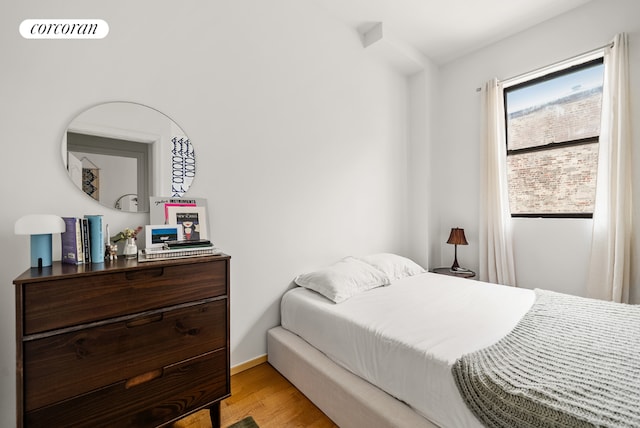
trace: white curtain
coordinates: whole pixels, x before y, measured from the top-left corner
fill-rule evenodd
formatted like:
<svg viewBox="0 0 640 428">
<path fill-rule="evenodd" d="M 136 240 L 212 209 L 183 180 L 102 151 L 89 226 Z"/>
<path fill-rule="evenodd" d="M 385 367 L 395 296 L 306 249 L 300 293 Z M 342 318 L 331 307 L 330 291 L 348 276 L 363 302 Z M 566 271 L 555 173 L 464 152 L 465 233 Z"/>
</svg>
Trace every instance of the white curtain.
<svg viewBox="0 0 640 428">
<path fill-rule="evenodd" d="M 631 221 L 631 129 L 629 107 L 629 83 L 628 44 L 626 34 L 618 34 L 613 41 L 613 47 L 605 49 L 604 61 L 605 67 L 602 106 L 602 116 L 599 145 L 600 145 L 595 207 L 593 217 L 593 232 L 587 289 L 588 296 L 601 299 L 619 302 L 628 302 L 629 294 Z"/>
<path fill-rule="evenodd" d="M 482 149 L 480 225 L 480 280 L 495 283 L 516 286 L 512 240 L 511 221 L 508 197 L 506 155 L 505 122 L 502 85 L 494 78 L 486 84 L 483 93 L 483 112 Z"/>
</svg>

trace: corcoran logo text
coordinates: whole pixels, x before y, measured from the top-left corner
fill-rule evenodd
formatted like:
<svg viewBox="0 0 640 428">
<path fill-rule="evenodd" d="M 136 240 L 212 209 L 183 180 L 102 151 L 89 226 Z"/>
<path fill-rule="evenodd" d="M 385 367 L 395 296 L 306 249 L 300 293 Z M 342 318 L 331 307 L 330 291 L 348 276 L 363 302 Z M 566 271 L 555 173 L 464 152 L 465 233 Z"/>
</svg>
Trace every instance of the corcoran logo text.
<svg viewBox="0 0 640 428">
<path fill-rule="evenodd" d="M 102 39 L 109 33 L 109 26 L 104 20 L 98 19 L 25 19 L 20 25 L 19 29 L 20 33 L 24 38 L 31 39 Z"/>
</svg>

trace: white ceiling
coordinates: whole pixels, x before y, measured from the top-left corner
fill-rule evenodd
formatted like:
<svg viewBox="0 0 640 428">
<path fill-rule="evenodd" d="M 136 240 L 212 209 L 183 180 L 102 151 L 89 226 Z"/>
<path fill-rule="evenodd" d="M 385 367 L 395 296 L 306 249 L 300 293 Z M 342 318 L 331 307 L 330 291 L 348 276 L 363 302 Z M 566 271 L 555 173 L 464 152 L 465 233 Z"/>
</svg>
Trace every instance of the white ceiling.
<svg viewBox="0 0 640 428">
<path fill-rule="evenodd" d="M 438 64 L 443 64 L 447 62 L 587 3 L 592 0 L 312 0 L 351 27 L 362 32 L 375 23 L 382 22 L 385 30 L 393 33 L 394 37 L 413 47 Z"/>
</svg>

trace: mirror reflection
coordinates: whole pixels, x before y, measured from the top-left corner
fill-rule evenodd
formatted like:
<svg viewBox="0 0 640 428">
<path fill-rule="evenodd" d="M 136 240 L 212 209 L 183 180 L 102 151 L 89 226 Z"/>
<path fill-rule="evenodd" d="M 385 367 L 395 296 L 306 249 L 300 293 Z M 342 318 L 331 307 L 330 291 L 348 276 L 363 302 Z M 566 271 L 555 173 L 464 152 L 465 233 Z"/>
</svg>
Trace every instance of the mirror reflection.
<svg viewBox="0 0 640 428">
<path fill-rule="evenodd" d="M 140 104 L 125 102 L 109 102 L 92 107 L 77 116 L 69 125 L 63 137 L 62 155 L 69 177 L 78 189 L 104 206 L 128 212 L 149 212 L 149 196 L 161 196 L 182 197 L 188 190 L 195 175 L 195 152 L 189 139 L 178 125 L 159 111 Z"/>
</svg>

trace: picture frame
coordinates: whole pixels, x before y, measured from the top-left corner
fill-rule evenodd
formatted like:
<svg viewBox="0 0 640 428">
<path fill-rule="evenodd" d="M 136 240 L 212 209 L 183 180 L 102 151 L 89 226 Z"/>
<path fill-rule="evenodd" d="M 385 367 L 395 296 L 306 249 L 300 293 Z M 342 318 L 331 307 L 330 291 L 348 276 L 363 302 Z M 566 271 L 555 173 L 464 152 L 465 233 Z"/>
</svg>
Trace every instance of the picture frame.
<svg viewBox="0 0 640 428">
<path fill-rule="evenodd" d="M 179 241 L 184 239 L 181 225 L 169 225 L 164 224 L 160 225 L 145 225 L 145 250 L 156 250 L 163 249 L 166 242 L 169 241 Z"/>
<path fill-rule="evenodd" d="M 165 223 L 169 217 L 169 207 L 183 207 L 187 206 L 192 207 L 198 206 L 194 203 L 190 202 L 184 202 L 186 203 L 180 202 L 176 202 L 172 203 L 165 203 L 164 208 L 164 213 Z"/>
<path fill-rule="evenodd" d="M 207 215 L 207 211 L 205 207 L 199 206 L 169 206 L 167 209 L 167 221 L 169 225 L 178 225 L 182 226 L 183 240 L 188 241 L 196 241 L 204 239 L 209 239 Z"/>
<path fill-rule="evenodd" d="M 201 198 L 197 197 L 191 198 L 181 198 L 169 197 L 151 196 L 149 199 L 150 215 L 149 224 L 155 225 L 168 224 L 168 211 L 166 206 L 190 206 L 207 207 L 207 202 L 206 198 Z"/>
</svg>

